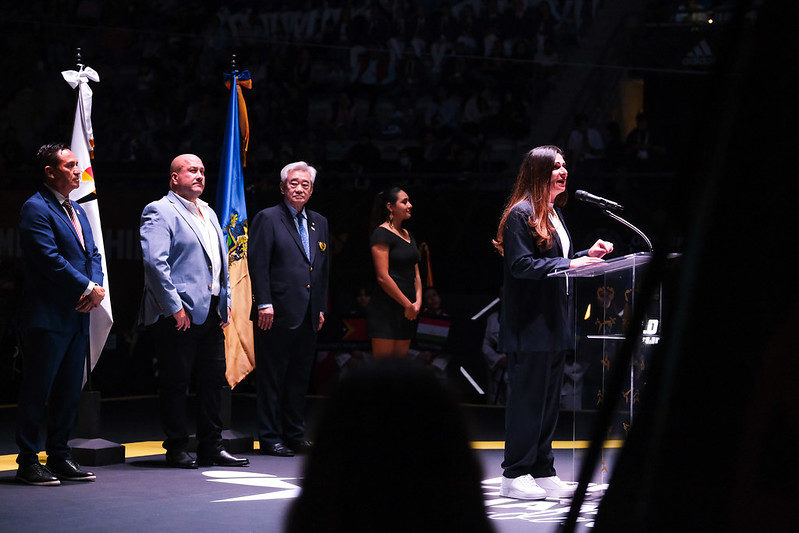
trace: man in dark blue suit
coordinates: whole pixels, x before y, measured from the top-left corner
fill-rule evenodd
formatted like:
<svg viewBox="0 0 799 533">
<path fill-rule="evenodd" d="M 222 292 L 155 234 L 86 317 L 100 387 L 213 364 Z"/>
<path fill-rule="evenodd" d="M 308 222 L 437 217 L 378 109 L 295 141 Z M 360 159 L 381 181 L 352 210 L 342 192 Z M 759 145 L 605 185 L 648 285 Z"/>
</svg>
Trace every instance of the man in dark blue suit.
<svg viewBox="0 0 799 533">
<path fill-rule="evenodd" d="M 37 154 L 37 160 L 44 172 L 44 181 L 38 192 L 29 198 L 21 209 L 19 227 L 20 241 L 26 264 L 23 308 L 21 316 L 24 371 L 18 402 L 18 422 L 16 438 L 19 449 L 17 480 L 32 485 L 60 485 L 60 480 L 81 481 L 95 481 L 94 474 L 81 470 L 71 459 L 68 437 L 75 421 L 89 339 L 89 312 L 100 304 L 105 294 L 100 254 L 94 243 L 91 227 L 83 209 L 69 198 L 69 193 L 79 187 L 82 173 L 76 157 L 64 143 L 42 145 Z M 37 455 L 41 447 L 40 430 L 45 422 L 47 417 L 46 466 L 40 464 Z"/>
<path fill-rule="evenodd" d="M 304 162 L 295 162 L 282 168 L 280 189 L 285 201 L 257 213 L 252 221 L 248 249 L 250 276 L 253 286 L 252 320 L 257 324 L 256 335 L 257 404 L 261 453 L 288 457 L 306 451 L 311 446 L 304 436 L 304 418 L 305 398 L 313 363 L 318 330 L 322 327 L 326 308 L 329 270 L 328 225 L 325 217 L 304 207 L 313 192 L 316 170 Z"/>
</svg>

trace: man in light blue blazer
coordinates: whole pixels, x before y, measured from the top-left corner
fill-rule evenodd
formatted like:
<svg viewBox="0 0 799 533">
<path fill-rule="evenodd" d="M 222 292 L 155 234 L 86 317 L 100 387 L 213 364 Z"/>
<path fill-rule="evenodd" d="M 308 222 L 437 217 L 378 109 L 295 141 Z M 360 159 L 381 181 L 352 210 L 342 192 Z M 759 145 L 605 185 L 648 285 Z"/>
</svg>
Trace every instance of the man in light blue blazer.
<svg viewBox="0 0 799 533">
<path fill-rule="evenodd" d="M 89 340 L 89 312 L 100 304 L 105 295 L 100 254 L 94 243 L 91 227 L 83 209 L 69 198 L 69 194 L 79 187 L 82 173 L 75 154 L 63 142 L 43 145 L 37 153 L 38 163 L 43 170 L 44 179 L 38 191 L 25 202 L 20 212 L 19 233 L 21 246 L 26 265 L 23 305 L 21 311 L 21 335 L 24 370 L 18 401 L 18 420 L 16 438 L 19 449 L 17 480 L 33 486 L 60 485 L 60 480 L 79 481 L 95 481 L 95 475 L 80 469 L 71 459 L 68 437 L 75 420 Z M 46 450 L 48 457 L 46 466 L 40 464 L 37 455 L 41 447 L 40 432 L 46 421 L 47 429 Z"/>
<path fill-rule="evenodd" d="M 170 172 L 170 193 L 146 206 L 141 217 L 140 235 L 144 267 L 144 290 L 139 321 L 150 329 L 155 341 L 159 364 L 161 417 L 166 437 L 164 444 L 167 465 L 179 468 L 195 468 L 199 466 L 243 466 L 249 463 L 248 459 L 234 457 L 224 450 L 221 437 L 222 423 L 220 415 L 221 393 L 225 383 L 224 329 L 227 325 L 231 302 L 228 275 L 227 249 L 216 215 L 206 202 L 199 199 L 205 187 L 205 168 L 198 156 L 184 153 L 172 161 Z M 195 365 L 198 402 L 197 427 L 198 447 L 196 460 L 187 453 L 189 431 L 186 418 L 187 390 Z"/>
</svg>

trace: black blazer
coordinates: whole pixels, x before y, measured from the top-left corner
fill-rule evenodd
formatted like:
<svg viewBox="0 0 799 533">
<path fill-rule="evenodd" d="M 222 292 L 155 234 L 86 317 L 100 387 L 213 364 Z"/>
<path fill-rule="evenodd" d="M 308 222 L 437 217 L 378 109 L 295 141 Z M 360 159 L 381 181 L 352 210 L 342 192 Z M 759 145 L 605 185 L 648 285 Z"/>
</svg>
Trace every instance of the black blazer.
<svg viewBox="0 0 799 533">
<path fill-rule="evenodd" d="M 326 311 L 330 257 L 327 219 L 316 212 L 306 209 L 310 249 L 310 261 L 306 258 L 301 239 L 287 205 L 281 201 L 280 204 L 263 210 L 256 214 L 250 225 L 250 235 L 248 241 L 248 262 L 253 291 L 252 320 L 257 321 L 258 306 L 272 303 L 275 313 L 274 326 L 291 329 L 298 327 L 302 323 L 310 304 L 311 320 L 314 329 L 318 329 L 318 315 Z"/>
<path fill-rule="evenodd" d="M 527 202 L 521 202 L 512 208 L 507 218 L 503 234 L 504 260 L 504 284 L 501 304 L 499 350 L 505 353 L 566 350 L 574 347 L 573 328 L 573 308 L 572 297 L 566 293 L 566 281 L 562 278 L 547 278 L 546 275 L 554 270 L 568 268 L 571 258 L 587 255 L 587 250 L 572 254 L 573 241 L 567 231 L 571 243 L 569 257 L 564 259 L 561 242 L 556 232 L 550 249 L 541 251 L 536 244 L 534 234 L 527 222 L 532 213 L 532 205 Z M 559 208 L 555 209 L 565 229 L 565 221 Z"/>
</svg>

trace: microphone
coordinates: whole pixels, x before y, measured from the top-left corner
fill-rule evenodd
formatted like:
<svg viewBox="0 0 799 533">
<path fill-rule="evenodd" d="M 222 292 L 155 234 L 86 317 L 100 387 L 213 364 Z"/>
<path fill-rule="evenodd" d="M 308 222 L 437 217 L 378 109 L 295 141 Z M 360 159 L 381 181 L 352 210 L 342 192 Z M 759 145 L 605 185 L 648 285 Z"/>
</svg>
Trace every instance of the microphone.
<svg viewBox="0 0 799 533">
<path fill-rule="evenodd" d="M 588 203 L 594 204 L 604 209 L 607 209 L 619 211 L 623 210 L 623 206 L 617 203 L 607 199 L 594 195 L 583 190 L 577 190 L 575 193 L 575 197 L 579 200 Z"/>
</svg>

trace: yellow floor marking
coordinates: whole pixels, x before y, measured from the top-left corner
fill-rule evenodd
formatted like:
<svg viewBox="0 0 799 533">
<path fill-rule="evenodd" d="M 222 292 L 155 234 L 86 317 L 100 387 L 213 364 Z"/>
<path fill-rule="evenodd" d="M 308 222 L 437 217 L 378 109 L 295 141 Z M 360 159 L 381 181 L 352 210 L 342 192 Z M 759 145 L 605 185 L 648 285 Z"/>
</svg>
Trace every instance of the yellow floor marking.
<svg viewBox="0 0 799 533">
<path fill-rule="evenodd" d="M 590 445 L 590 441 L 586 440 L 579 440 L 577 441 L 553 441 L 553 449 L 587 449 Z M 606 440 L 603 446 L 605 448 L 622 448 L 624 444 L 624 440 Z"/>
<path fill-rule="evenodd" d="M 584 440 L 580 440 L 576 441 L 553 441 L 552 445 L 553 449 L 586 449 L 590 446 L 590 441 Z M 473 449 L 486 450 L 500 450 L 504 449 L 504 441 L 473 441 L 471 445 Z M 605 448 L 622 448 L 624 440 L 607 440 L 604 445 Z"/>
<path fill-rule="evenodd" d="M 164 454 L 165 450 L 163 449 L 161 441 L 144 441 L 124 444 L 125 448 L 125 455 L 126 459 Z M 576 441 L 553 441 L 553 449 L 585 449 L 589 447 L 589 441 L 583 440 Z M 472 441 L 471 445 L 473 449 L 482 450 L 500 450 L 504 449 L 504 441 Z M 17 466 L 16 461 L 16 454 L 0 455 L 0 472 L 16 470 Z M 607 440 L 604 445 L 605 448 L 622 448 L 624 441 L 620 440 Z M 39 459 L 43 464 L 46 460 L 46 455 L 44 451 L 39 454 Z M 258 450 L 260 447 L 257 439 L 254 443 L 254 449 Z"/>
<path fill-rule="evenodd" d="M 162 441 L 145 441 L 141 442 L 129 443 L 125 444 L 125 457 L 128 458 L 140 457 L 164 454 L 165 450 L 162 446 Z"/>
<path fill-rule="evenodd" d="M 165 451 L 162 446 L 162 441 L 144 441 L 139 442 L 124 444 L 125 448 L 125 455 L 127 459 L 131 458 L 155 455 L 163 454 Z M 16 462 L 16 454 L 0 455 L 0 472 L 11 470 L 16 470 L 18 466 Z M 47 458 L 45 451 L 38 454 L 39 461 L 44 464 Z"/>
</svg>

